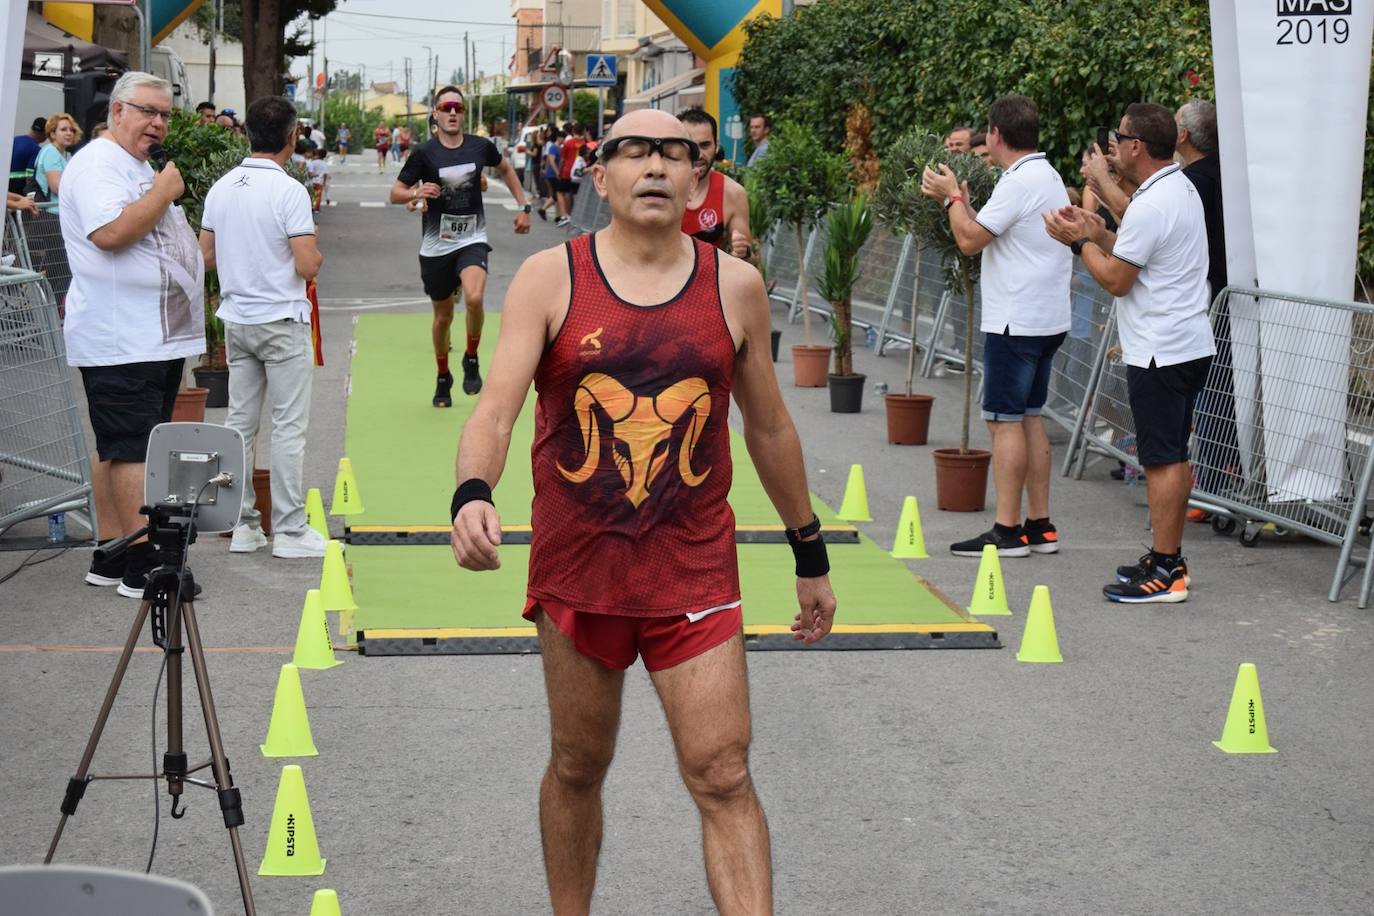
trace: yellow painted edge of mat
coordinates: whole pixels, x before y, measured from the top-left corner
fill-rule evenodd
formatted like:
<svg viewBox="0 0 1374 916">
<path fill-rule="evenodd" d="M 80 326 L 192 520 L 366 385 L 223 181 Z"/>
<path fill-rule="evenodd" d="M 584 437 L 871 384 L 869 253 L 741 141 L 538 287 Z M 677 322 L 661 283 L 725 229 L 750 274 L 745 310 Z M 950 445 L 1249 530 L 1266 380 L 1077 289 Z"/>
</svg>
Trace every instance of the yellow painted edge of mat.
<svg viewBox="0 0 1374 916">
<path fill-rule="evenodd" d="M 359 533 L 383 533 L 402 532 L 423 533 L 446 532 L 451 531 L 451 526 L 431 525 L 389 526 L 375 525 L 350 525 L 348 531 Z M 782 532 L 786 528 L 781 525 L 736 525 L 735 531 L 758 532 Z M 502 526 L 502 532 L 529 532 L 533 529 L 528 525 Z M 828 532 L 858 532 L 853 526 L 843 525 L 826 527 Z"/>
<path fill-rule="evenodd" d="M 506 627 L 502 628 L 465 628 L 363 629 L 364 638 L 386 639 L 449 638 L 489 638 L 532 637 L 538 633 L 534 627 Z M 837 634 L 931 633 L 970 632 L 995 632 L 991 626 L 975 622 L 950 624 L 904 624 L 836 625 L 831 632 Z M 749 625 L 744 627 L 746 635 L 754 636 L 787 634 L 791 632 L 789 627 L 784 625 Z"/>
</svg>

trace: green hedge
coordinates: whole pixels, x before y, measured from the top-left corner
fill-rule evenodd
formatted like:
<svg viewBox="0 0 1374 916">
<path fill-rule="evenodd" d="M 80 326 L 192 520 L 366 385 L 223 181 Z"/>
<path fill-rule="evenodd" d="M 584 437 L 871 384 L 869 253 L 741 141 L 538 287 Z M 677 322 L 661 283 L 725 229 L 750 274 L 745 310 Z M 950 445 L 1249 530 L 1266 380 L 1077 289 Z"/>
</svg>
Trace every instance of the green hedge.
<svg viewBox="0 0 1374 916">
<path fill-rule="evenodd" d="M 748 39 L 735 72 L 734 89 L 742 113 L 767 112 L 774 120 L 808 124 L 829 150 L 843 149 L 845 116 L 854 99 L 865 99 L 875 117 L 874 144 L 880 156 L 915 124 L 937 128 L 985 124 L 987 104 L 1000 95 L 1019 91 L 1040 105 L 1042 149 L 1071 184 L 1078 173 L 1079 158 L 1099 126 L 1115 127 L 1126 105 L 1143 99 L 1175 108 L 1194 95 L 1215 99 L 1208 4 L 1203 0 L 962 0 L 956 4 L 931 0 L 821 0 L 783 20 L 762 16 L 747 25 Z M 1374 148 L 1367 144 L 1361 211 L 1358 274 L 1374 288 Z"/>
</svg>

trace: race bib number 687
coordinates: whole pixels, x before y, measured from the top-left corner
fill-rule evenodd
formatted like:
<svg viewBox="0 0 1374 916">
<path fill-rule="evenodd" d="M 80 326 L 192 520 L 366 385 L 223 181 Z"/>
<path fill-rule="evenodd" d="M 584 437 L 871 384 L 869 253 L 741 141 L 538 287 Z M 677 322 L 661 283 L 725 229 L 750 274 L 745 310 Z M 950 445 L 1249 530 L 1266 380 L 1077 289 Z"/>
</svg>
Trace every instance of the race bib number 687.
<svg viewBox="0 0 1374 916">
<path fill-rule="evenodd" d="M 477 226 L 477 214 L 443 214 L 440 219 L 439 232 L 439 239 L 444 242 L 452 242 L 461 241 L 473 235 Z"/>
</svg>

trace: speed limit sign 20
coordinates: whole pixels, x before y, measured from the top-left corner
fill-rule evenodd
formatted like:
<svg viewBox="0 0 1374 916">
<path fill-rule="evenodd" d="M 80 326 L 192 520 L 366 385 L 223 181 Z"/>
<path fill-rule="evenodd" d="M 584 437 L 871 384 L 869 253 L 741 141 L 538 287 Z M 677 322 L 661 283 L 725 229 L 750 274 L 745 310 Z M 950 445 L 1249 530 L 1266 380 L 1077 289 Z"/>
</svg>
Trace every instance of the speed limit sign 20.
<svg viewBox="0 0 1374 916">
<path fill-rule="evenodd" d="M 560 110 L 567 104 L 568 98 L 568 93 L 565 87 L 556 84 L 552 84 L 545 87 L 542 94 L 543 102 L 546 108 L 553 110 Z"/>
</svg>

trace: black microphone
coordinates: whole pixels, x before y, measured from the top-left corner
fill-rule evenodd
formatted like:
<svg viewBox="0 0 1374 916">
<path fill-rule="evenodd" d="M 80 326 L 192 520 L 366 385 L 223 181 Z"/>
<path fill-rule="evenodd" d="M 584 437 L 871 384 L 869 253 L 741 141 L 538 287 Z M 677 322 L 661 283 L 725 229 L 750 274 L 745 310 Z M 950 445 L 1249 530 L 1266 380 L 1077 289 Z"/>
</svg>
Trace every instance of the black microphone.
<svg viewBox="0 0 1374 916">
<path fill-rule="evenodd" d="M 148 153 L 148 158 L 156 171 L 161 172 L 165 167 L 168 160 L 165 148 L 159 143 L 154 143 L 149 146 Z"/>
</svg>

